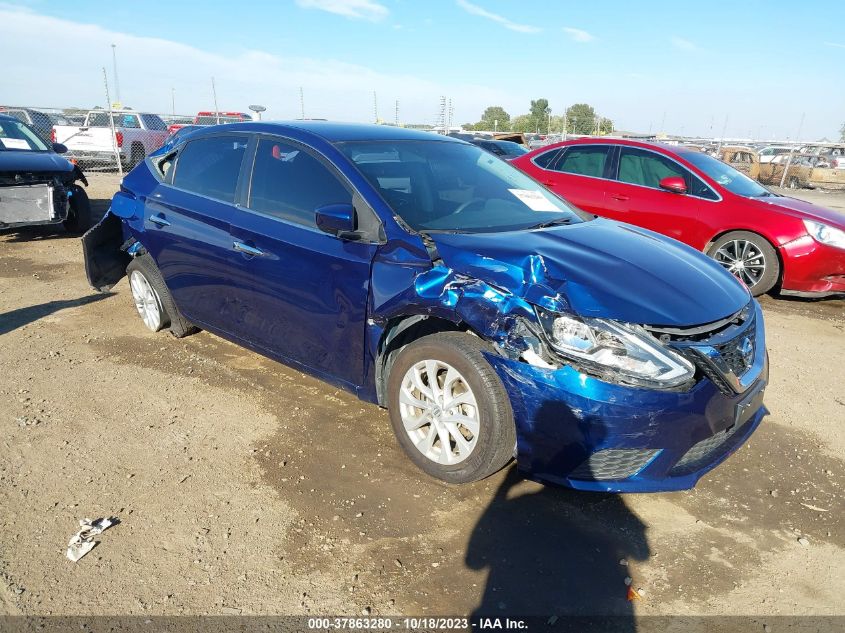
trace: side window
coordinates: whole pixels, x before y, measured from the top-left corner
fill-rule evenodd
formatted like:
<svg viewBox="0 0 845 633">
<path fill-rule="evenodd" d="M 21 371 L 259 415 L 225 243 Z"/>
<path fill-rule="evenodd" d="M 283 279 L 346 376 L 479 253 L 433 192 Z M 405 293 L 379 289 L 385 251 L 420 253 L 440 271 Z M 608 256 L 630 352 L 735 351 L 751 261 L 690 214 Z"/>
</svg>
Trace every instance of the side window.
<svg viewBox="0 0 845 633">
<path fill-rule="evenodd" d="M 188 142 L 178 156 L 173 181 L 174 186 L 189 191 L 221 200 L 225 202 L 233 203 L 240 170 L 248 139 L 245 135 L 227 135 L 199 139 Z"/>
<path fill-rule="evenodd" d="M 719 198 L 717 194 L 706 184 L 696 176 L 691 176 L 689 180 L 689 195 L 695 196 L 709 200 L 718 200 Z"/>
<path fill-rule="evenodd" d="M 140 115 L 145 127 L 149 130 L 160 131 L 165 131 L 167 127 L 163 120 L 159 117 L 155 115 L 147 114 L 142 114 Z"/>
<path fill-rule="evenodd" d="M 554 150 L 548 151 L 537 156 L 533 160 L 534 164 L 543 169 L 550 169 L 562 150 L 556 149 Z"/>
<path fill-rule="evenodd" d="M 115 115 L 115 126 L 117 127 L 130 128 L 135 129 L 140 128 L 140 124 L 137 115 L 130 115 Z"/>
<path fill-rule="evenodd" d="M 667 177 L 680 176 L 689 184 L 689 173 L 682 167 L 668 158 L 656 153 L 628 147 L 622 147 L 619 165 L 618 180 L 626 183 L 658 189 L 660 180 Z"/>
<path fill-rule="evenodd" d="M 591 145 L 579 146 L 575 145 L 568 147 L 562 157 L 553 168 L 556 171 L 599 178 L 604 176 L 605 165 L 608 159 L 609 145 Z"/>
<path fill-rule="evenodd" d="M 258 144 L 250 190 L 249 208 L 260 213 L 308 226 L 315 226 L 315 210 L 323 205 L 352 202 L 352 194 L 320 160 L 298 147 L 273 139 L 261 139 Z"/>
</svg>

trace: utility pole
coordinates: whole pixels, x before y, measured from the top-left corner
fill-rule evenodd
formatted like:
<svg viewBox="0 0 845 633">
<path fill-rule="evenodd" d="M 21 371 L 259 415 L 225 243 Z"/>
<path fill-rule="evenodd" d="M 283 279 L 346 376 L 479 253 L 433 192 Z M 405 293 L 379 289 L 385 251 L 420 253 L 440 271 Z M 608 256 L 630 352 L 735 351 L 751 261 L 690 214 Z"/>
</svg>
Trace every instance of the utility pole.
<svg viewBox="0 0 845 633">
<path fill-rule="evenodd" d="M 728 115 L 726 114 L 721 136 L 718 143 L 716 152 L 718 156 L 721 149 L 722 144 L 723 144 L 728 122 Z"/>
<path fill-rule="evenodd" d="M 119 82 L 118 75 L 116 57 L 116 44 L 111 44 L 112 51 L 113 57 L 113 69 L 115 86 L 116 98 L 117 102 L 119 103 L 121 99 L 120 98 Z"/>
<path fill-rule="evenodd" d="M 102 67 L 103 72 L 105 92 L 108 105 L 108 116 L 110 125 L 113 148 L 118 170 L 122 179 L 123 176 L 123 168 L 118 146 L 117 145 L 117 139 L 111 102 L 108 86 L 106 67 Z"/>
<path fill-rule="evenodd" d="M 302 89 L 301 85 L 299 90 L 300 94 L 300 98 L 301 114 L 301 119 L 305 119 L 304 97 L 303 87 Z"/>
<path fill-rule="evenodd" d="M 213 97 L 214 106 L 215 110 L 216 123 L 220 125 L 220 115 L 217 98 L 216 91 L 216 87 L 213 75 L 211 78 Z"/>
<path fill-rule="evenodd" d="M 394 122 L 397 127 L 399 126 L 399 102 L 397 99 L 395 102 L 395 117 Z"/>
<path fill-rule="evenodd" d="M 172 114 L 175 115 L 175 89 L 173 86 L 171 90 Z"/>
<path fill-rule="evenodd" d="M 780 187 L 784 187 L 786 181 L 787 175 L 794 153 L 795 149 L 795 145 L 793 145 L 790 150 L 789 154 L 780 183 Z M 799 124 L 798 131 L 796 137 L 796 142 L 800 142 L 801 135 L 805 116 L 805 113 L 802 113 L 801 119 Z"/>
<path fill-rule="evenodd" d="M 373 95 L 374 117 L 374 122 L 377 123 L 379 122 L 378 112 L 377 95 L 376 91 L 373 91 Z"/>
</svg>

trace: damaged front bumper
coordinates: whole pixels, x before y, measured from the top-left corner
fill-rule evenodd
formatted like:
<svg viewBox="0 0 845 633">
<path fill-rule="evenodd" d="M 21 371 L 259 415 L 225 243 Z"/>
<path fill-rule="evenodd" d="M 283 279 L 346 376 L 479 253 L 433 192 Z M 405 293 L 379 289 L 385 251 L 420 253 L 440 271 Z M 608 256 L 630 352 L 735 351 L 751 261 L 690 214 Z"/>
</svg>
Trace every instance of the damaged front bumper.
<svg viewBox="0 0 845 633">
<path fill-rule="evenodd" d="M 62 222 L 67 218 L 69 197 L 67 188 L 61 185 L 52 183 L 0 186 L 0 228 L 12 228 L 24 226 L 51 224 Z"/>
<path fill-rule="evenodd" d="M 586 374 L 571 366 L 548 368 L 492 354 L 486 356 L 504 384 L 511 400 L 517 432 L 517 466 L 530 478 L 584 490 L 612 492 L 651 492 L 690 489 L 707 472 L 717 466 L 749 438 L 768 412 L 762 401 L 768 381 L 768 360 L 761 312 L 755 303 L 753 318 L 743 327 L 738 325 L 708 341 L 682 344 L 688 355 L 700 358 L 698 381 L 688 389 L 658 390 L 612 383 Z M 753 358 L 748 358 L 747 371 L 738 379 L 722 361 L 735 367 L 734 349 L 728 350 L 732 341 L 746 342 L 756 340 Z M 729 356 L 711 364 L 708 355 L 719 349 Z"/>
</svg>

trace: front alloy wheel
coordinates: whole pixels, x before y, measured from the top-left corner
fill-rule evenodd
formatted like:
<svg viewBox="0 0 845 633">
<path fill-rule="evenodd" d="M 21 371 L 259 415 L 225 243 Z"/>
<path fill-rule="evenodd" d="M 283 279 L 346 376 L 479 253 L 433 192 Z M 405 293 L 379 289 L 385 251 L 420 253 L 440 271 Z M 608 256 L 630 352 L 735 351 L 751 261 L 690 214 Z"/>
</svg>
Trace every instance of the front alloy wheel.
<svg viewBox="0 0 845 633">
<path fill-rule="evenodd" d="M 776 252 L 769 242 L 761 236 L 750 232 L 743 232 L 728 233 L 715 242 L 708 251 L 708 255 L 747 285 L 753 296 L 760 296 L 773 288 L 779 277 L 780 265 Z"/>
<path fill-rule="evenodd" d="M 399 400 L 400 404 L 400 413 L 405 431 L 416 449 L 426 458 L 442 465 L 457 464 L 467 459 L 476 447 L 480 430 L 478 407 L 475 396 L 467 381 L 454 367 L 440 360 L 426 359 L 418 362 L 408 369 L 403 378 Z"/>
<path fill-rule="evenodd" d="M 433 477 L 452 483 L 466 483 L 481 479 L 499 470 L 512 458 L 516 437 L 513 413 L 508 395 L 502 382 L 484 355 L 493 351 L 491 346 L 480 338 L 467 333 L 451 331 L 428 335 L 409 343 L 392 358 L 386 385 L 387 403 L 394 432 L 399 443 L 410 459 L 421 469 Z"/>
</svg>

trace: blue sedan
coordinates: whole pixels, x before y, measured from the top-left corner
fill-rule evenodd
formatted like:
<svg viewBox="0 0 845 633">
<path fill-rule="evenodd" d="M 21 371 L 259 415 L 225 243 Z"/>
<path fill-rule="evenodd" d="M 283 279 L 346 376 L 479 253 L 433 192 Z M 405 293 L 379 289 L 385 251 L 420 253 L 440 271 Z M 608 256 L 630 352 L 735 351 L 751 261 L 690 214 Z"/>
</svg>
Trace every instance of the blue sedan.
<svg viewBox="0 0 845 633">
<path fill-rule="evenodd" d="M 91 286 L 105 292 L 126 274 L 138 313 L 149 330 L 169 329 L 177 338 L 203 329 L 350 391 L 387 409 L 399 445 L 422 471 L 451 483 L 471 482 L 492 474 L 514 458 L 528 477 L 587 490 L 640 491 L 687 489 L 744 443 L 767 413 L 762 401 L 768 369 L 762 313 L 747 289 L 718 264 L 685 245 L 652 232 L 583 213 L 494 155 L 461 140 L 393 127 L 312 122 L 248 123 L 207 127 L 150 156 L 126 176 L 104 219 L 82 239 Z"/>
</svg>

